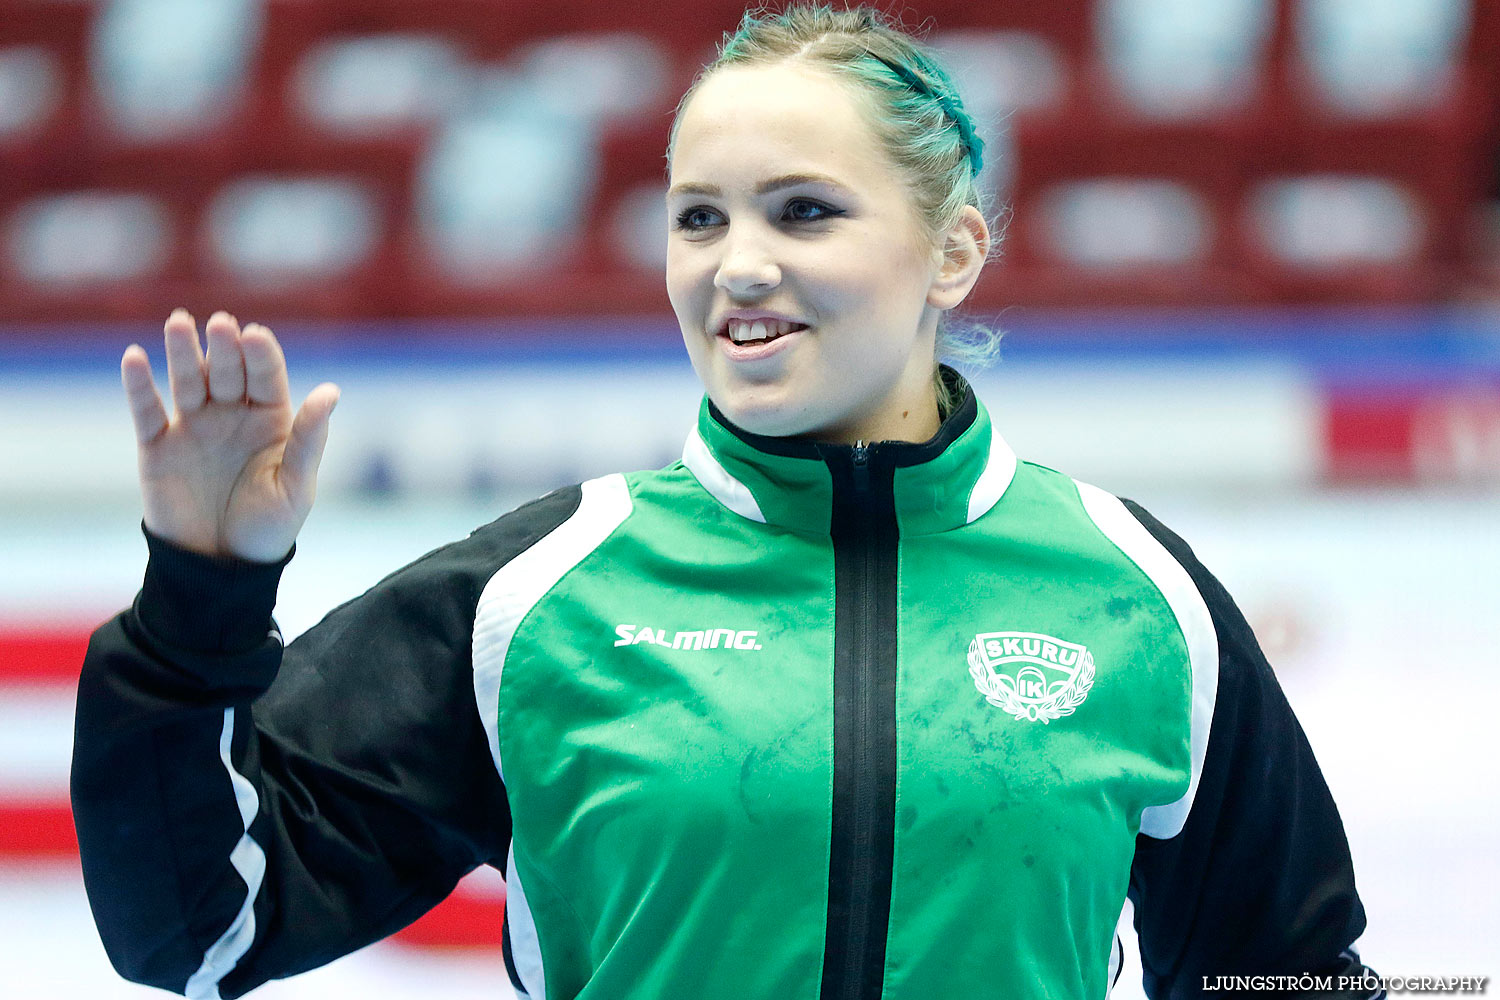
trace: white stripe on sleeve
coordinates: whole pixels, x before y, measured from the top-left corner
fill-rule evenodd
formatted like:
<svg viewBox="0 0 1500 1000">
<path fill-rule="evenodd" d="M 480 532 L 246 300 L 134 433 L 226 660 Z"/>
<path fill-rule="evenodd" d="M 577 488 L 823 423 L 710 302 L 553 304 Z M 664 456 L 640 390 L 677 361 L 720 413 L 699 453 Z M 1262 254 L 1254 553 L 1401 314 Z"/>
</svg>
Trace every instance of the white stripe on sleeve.
<svg viewBox="0 0 1500 1000">
<path fill-rule="evenodd" d="M 249 829 L 258 812 L 258 796 L 252 782 L 234 769 L 230 755 L 234 729 L 234 708 L 225 710 L 220 742 L 220 759 L 231 781 L 244 832 L 230 852 L 230 862 L 247 885 L 246 897 L 235 919 L 220 937 L 206 951 L 202 964 L 186 983 L 183 994 L 190 1000 L 220 1000 L 219 984 L 248 951 L 255 937 L 254 903 L 264 879 L 266 864 L 265 850 L 250 837 Z"/>
</svg>

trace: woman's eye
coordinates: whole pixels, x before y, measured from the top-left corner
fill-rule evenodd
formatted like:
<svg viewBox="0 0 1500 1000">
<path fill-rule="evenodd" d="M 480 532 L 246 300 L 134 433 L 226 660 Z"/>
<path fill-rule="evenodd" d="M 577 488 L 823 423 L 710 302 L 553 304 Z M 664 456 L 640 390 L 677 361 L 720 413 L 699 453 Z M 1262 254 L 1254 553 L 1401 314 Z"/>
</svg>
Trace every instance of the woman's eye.
<svg viewBox="0 0 1500 1000">
<path fill-rule="evenodd" d="M 787 204 L 783 212 L 783 220 L 793 222 L 808 222 L 821 221 L 842 214 L 842 212 L 816 201 L 805 199 L 794 199 Z"/>
<path fill-rule="evenodd" d="M 676 228 L 680 230 L 696 231 L 708 228 L 718 224 L 722 221 L 718 213 L 702 206 L 682 210 L 676 217 Z"/>
</svg>

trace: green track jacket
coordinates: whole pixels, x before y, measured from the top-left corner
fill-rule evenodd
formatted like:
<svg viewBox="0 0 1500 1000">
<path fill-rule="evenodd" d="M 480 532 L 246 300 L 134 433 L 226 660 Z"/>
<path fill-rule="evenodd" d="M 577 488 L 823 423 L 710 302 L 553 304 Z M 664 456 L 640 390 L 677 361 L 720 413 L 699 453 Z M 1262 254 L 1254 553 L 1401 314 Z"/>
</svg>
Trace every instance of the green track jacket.
<svg viewBox="0 0 1500 1000">
<path fill-rule="evenodd" d="M 781 1000 L 1105 997 L 1119 960 L 1115 926 L 1128 893 L 1135 901 L 1148 994 L 1197 996 L 1207 975 L 1361 972 L 1351 946 L 1365 925 L 1340 819 L 1302 733 L 1241 615 L 1184 543 L 1135 505 L 1015 457 L 961 382 L 958 405 L 931 442 L 835 446 L 754 436 L 732 427 L 706 402 L 680 462 L 661 470 L 606 477 L 549 495 L 390 576 L 284 650 L 269 618 L 280 567 L 201 558 L 156 540 L 141 598 L 96 634 L 81 681 L 73 793 L 87 886 L 107 949 L 123 975 L 195 996 L 228 997 L 343 954 L 413 921 L 478 864 L 502 867 L 508 880 L 505 956 L 516 989 L 536 1000 L 751 998 Z"/>
</svg>

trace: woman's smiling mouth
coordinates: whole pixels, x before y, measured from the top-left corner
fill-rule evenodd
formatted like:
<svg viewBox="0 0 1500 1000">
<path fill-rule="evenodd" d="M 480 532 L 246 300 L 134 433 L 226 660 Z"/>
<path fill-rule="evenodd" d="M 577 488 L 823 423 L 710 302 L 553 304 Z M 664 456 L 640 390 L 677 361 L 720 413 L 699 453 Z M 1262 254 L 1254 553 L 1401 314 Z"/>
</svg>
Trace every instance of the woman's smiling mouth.
<svg viewBox="0 0 1500 1000">
<path fill-rule="evenodd" d="M 797 335 L 808 330 L 808 325 L 778 318 L 764 317 L 749 319 L 731 317 L 721 325 L 715 339 L 722 351 L 731 361 L 740 362 L 758 361 L 781 353 L 799 339 Z"/>
<path fill-rule="evenodd" d="M 748 320 L 731 318 L 726 323 L 722 334 L 737 344 L 771 341 L 789 333 L 807 329 L 807 325 L 779 319 L 764 319 Z"/>
</svg>

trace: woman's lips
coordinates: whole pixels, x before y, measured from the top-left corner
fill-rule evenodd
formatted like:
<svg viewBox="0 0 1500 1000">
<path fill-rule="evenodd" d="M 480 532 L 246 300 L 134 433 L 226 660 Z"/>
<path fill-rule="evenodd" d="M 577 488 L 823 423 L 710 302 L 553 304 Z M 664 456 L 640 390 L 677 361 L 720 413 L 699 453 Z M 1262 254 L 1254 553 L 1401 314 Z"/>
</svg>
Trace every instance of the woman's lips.
<svg viewBox="0 0 1500 1000">
<path fill-rule="evenodd" d="M 808 327 L 800 327 L 789 332 L 769 339 L 748 341 L 737 343 L 726 334 L 720 334 L 715 339 L 725 355 L 733 361 L 740 362 L 757 361 L 771 357 L 787 349 L 794 342 L 808 331 Z"/>
</svg>

